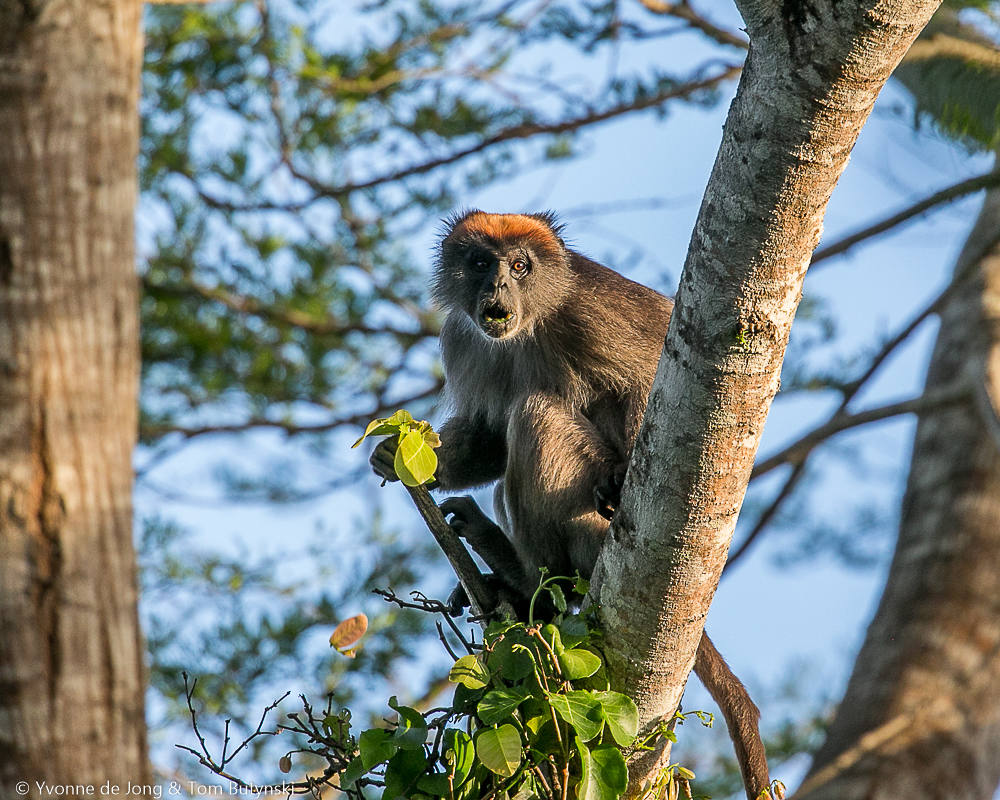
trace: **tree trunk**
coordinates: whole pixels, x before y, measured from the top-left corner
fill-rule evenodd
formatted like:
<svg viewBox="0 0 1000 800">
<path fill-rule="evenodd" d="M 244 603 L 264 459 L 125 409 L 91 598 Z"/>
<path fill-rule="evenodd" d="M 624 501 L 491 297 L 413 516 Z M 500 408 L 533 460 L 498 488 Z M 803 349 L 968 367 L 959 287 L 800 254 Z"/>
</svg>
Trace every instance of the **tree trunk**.
<svg viewBox="0 0 1000 800">
<path fill-rule="evenodd" d="M 776 391 L 787 338 L 810 256 L 818 241 L 827 202 L 859 132 L 887 78 L 937 6 L 937 0 L 785 3 L 748 0 L 740 4 L 752 45 L 724 131 L 722 144 L 696 223 L 660 365 L 618 510 L 594 578 L 616 685 L 636 699 L 645 730 L 677 707 L 722 569 L 770 403 Z M 658 766 L 652 757 L 632 766 L 633 790 Z"/>
<path fill-rule="evenodd" d="M 131 459 L 137 429 L 138 321 L 133 242 L 141 46 L 141 4 L 135 0 L 0 0 L 0 722 L 0 797 L 21 796 L 17 781 L 31 781 L 28 797 L 44 796 L 33 783 L 102 785 L 106 780 L 121 787 L 150 780 L 144 718 L 144 651 L 138 624 L 136 565 L 132 540 Z"/>
<path fill-rule="evenodd" d="M 941 314 L 941 326 L 926 380 L 926 392 L 967 381 L 974 391 L 974 400 L 920 415 L 902 512 L 899 538 L 884 593 L 835 719 L 798 796 L 812 800 L 824 798 L 875 800 L 908 797 L 988 800 L 1000 781 L 1000 421 L 996 415 L 1000 407 L 1000 190 L 991 190 L 958 262 L 955 276 L 969 276 Z"/>
</svg>

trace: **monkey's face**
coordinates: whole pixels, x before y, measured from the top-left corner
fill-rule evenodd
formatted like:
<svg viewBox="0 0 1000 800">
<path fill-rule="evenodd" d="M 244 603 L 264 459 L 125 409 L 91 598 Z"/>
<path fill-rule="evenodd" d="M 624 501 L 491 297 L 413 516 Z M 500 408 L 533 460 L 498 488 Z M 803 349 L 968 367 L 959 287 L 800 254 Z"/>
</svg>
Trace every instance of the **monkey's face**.
<svg viewBox="0 0 1000 800">
<path fill-rule="evenodd" d="M 487 337 L 497 340 L 512 338 L 523 332 L 530 333 L 536 323 L 543 318 L 551 305 L 552 286 L 547 280 L 559 265 L 553 265 L 528 245 L 486 246 L 482 243 L 471 243 L 459 252 L 453 254 L 449 267 L 450 278 L 447 292 L 438 293 L 446 306 L 463 310 Z"/>
<path fill-rule="evenodd" d="M 504 340 L 527 334 L 561 303 L 571 281 L 567 251 L 550 228 L 534 218 L 517 215 L 483 215 L 493 226 L 480 231 L 476 226 L 455 227 L 442 243 L 434 285 L 434 298 L 446 309 L 463 311 L 486 336 L 494 340 Z M 529 221 L 512 236 L 495 235 L 496 219 L 515 217 Z M 505 220 L 509 230 L 512 224 Z"/>
</svg>

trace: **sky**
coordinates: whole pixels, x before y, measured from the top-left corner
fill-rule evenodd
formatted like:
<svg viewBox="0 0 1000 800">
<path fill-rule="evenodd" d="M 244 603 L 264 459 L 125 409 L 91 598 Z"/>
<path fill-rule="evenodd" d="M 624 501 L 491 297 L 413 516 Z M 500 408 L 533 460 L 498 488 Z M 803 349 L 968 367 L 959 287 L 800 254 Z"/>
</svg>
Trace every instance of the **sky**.
<svg viewBox="0 0 1000 800">
<path fill-rule="evenodd" d="M 778 565 L 774 558 L 795 543 L 786 535 L 766 539 L 721 582 L 707 625 L 715 642 L 752 691 L 774 690 L 797 664 L 812 693 L 837 699 L 877 601 L 887 568 L 915 421 L 903 418 L 854 431 L 841 439 L 857 446 L 855 456 L 823 455 L 817 487 L 810 493 L 810 520 L 851 525 L 845 511 L 868 499 L 887 515 L 864 532 L 878 556 L 867 569 L 848 568 L 824 552 L 802 564 Z M 582 156 L 545 167 L 464 197 L 462 204 L 492 211 L 556 210 L 566 223 L 566 235 L 575 248 L 669 294 L 674 291 L 704 187 L 714 160 L 734 83 L 724 87 L 725 100 L 710 110 L 676 106 L 664 120 L 650 114 L 631 116 L 587 131 L 580 140 Z M 806 276 L 805 298 L 825 300 L 839 328 L 835 344 L 816 346 L 810 358 L 832 364 L 860 353 L 907 321 L 945 285 L 953 262 L 982 200 L 980 195 L 959 202 L 829 263 Z M 950 184 L 988 169 L 990 161 L 950 143 L 927 126 L 914 129 L 910 100 L 900 87 L 889 84 L 862 134 L 826 212 L 824 244 Z M 162 511 L 210 537 L 213 546 L 277 549 L 275 531 L 283 543 L 310 534 L 317 519 L 334 520 L 362 513 L 399 487 L 379 488 L 375 477 L 356 489 L 292 507 L 240 506 L 207 507 L 171 502 L 140 486 L 137 497 L 138 512 Z M 914 396 L 920 389 L 935 329 L 930 321 L 891 359 L 855 404 L 854 409 Z M 221 455 L 265 451 L 278 445 L 280 437 L 261 434 L 248 443 L 207 440 L 161 467 L 155 475 L 158 484 L 194 486 Z M 833 396 L 779 398 L 767 423 L 760 454 L 766 456 L 825 418 L 838 402 Z M 578 213 L 582 208 L 638 199 L 657 200 L 646 209 L 624 204 L 619 212 L 592 215 Z M 670 40 L 671 58 L 703 52 L 689 36 Z M 428 229 L 411 247 L 429 267 L 434 232 Z M 718 1 L 701 5 L 720 21 L 736 25 L 732 8 Z M 401 526 L 420 526 L 414 511 L 401 501 L 391 513 Z M 708 707 L 706 696 L 692 686 L 687 707 Z M 798 763 L 777 776 L 793 786 L 803 766 Z M 751 499 L 772 492 L 776 481 L 751 489 Z M 796 324 L 791 347 L 810 331 Z M 346 446 L 357 434 L 344 432 L 346 458 Z M 602 66 L 581 65 L 582 74 Z M 628 254 L 646 253 L 636 264 Z"/>
</svg>

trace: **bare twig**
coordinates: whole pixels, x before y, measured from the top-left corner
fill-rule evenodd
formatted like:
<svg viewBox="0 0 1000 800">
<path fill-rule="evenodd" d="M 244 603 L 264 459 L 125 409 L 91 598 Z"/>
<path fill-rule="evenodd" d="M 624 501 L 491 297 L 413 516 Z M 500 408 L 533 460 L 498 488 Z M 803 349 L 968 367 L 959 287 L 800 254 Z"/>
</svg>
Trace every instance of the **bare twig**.
<svg viewBox="0 0 1000 800">
<path fill-rule="evenodd" d="M 678 3 L 665 2 L 664 0 L 638 0 L 646 9 L 654 13 L 673 17 L 684 21 L 691 27 L 700 31 L 712 39 L 721 44 L 747 49 L 750 44 L 746 38 L 736 33 L 716 25 L 693 9 L 691 5 L 685 0 Z"/>
<path fill-rule="evenodd" d="M 442 602 L 428 598 L 419 591 L 410 592 L 415 602 L 410 602 L 402 599 L 391 590 L 376 588 L 372 592 L 382 597 L 388 602 L 392 602 L 402 608 L 408 608 L 441 615 L 468 653 L 474 652 L 473 643 L 466 638 L 456 624 L 450 613 L 450 609 Z"/>
<path fill-rule="evenodd" d="M 814 253 L 811 263 L 812 268 L 823 261 L 846 252 L 858 244 L 924 214 L 936 207 L 956 200 L 984 189 L 1000 186 L 1000 171 L 991 171 L 959 182 L 932 194 L 903 210 L 820 249 Z"/>
<path fill-rule="evenodd" d="M 757 478 L 784 464 L 797 464 L 803 462 L 815 447 L 835 434 L 855 427 L 901 415 L 940 408 L 966 401 L 970 398 L 970 388 L 964 384 L 902 401 L 853 413 L 839 412 L 787 447 L 755 465 L 752 476 Z"/>
</svg>

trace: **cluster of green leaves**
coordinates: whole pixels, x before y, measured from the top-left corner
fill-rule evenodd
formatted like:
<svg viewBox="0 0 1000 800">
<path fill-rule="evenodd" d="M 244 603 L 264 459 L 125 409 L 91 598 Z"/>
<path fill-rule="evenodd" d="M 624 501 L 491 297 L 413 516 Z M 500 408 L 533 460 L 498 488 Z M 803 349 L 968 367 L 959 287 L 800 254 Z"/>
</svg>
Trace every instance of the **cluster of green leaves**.
<svg viewBox="0 0 1000 800">
<path fill-rule="evenodd" d="M 340 774 L 339 785 L 349 796 L 361 798 L 363 786 L 382 786 L 382 798 L 473 800 L 490 797 L 612 800 L 621 796 L 628 786 L 627 752 L 652 746 L 660 736 L 675 737 L 665 724 L 639 742 L 637 708 L 629 697 L 610 688 L 600 648 L 600 636 L 586 615 L 568 613 L 559 578 L 544 578 L 535 596 L 546 591 L 560 613 L 549 623 L 498 621 L 487 626 L 481 645 L 455 660 L 448 679 L 456 685 L 451 705 L 422 713 L 391 698 L 388 704 L 397 716 L 394 726 L 365 729 L 354 738 L 348 731 L 340 736 L 345 750 L 357 752 Z M 691 772 L 673 764 L 662 775 L 652 796 L 665 797 L 694 777 Z M 576 581 L 574 592 L 586 592 L 585 582 Z"/>
<path fill-rule="evenodd" d="M 396 448 L 394 462 L 394 469 L 398 477 L 406 486 L 413 487 L 428 483 L 434 476 L 437 466 L 437 457 L 433 450 L 442 444 L 439 437 L 427 420 L 416 421 L 408 411 L 400 409 L 389 417 L 376 419 L 369 423 L 361 437 L 354 442 L 352 449 L 356 447 L 369 436 L 396 436 Z"/>
</svg>

